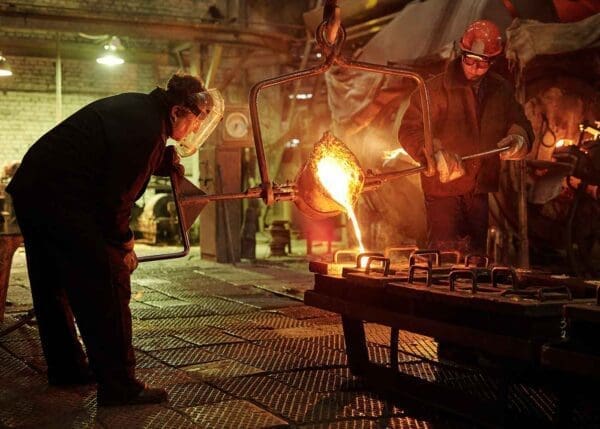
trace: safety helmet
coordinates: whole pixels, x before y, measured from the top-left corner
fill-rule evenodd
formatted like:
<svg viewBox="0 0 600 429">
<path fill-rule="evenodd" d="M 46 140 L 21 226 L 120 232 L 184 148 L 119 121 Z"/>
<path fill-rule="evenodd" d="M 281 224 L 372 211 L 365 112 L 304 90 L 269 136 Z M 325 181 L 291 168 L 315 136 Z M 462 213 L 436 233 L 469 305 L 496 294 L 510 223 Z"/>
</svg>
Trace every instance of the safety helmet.
<svg viewBox="0 0 600 429">
<path fill-rule="evenodd" d="M 499 28 L 492 22 L 488 20 L 477 20 L 469 25 L 465 31 L 459 43 L 461 50 L 466 53 L 484 57 L 494 57 L 502 52 L 502 38 Z"/>
</svg>

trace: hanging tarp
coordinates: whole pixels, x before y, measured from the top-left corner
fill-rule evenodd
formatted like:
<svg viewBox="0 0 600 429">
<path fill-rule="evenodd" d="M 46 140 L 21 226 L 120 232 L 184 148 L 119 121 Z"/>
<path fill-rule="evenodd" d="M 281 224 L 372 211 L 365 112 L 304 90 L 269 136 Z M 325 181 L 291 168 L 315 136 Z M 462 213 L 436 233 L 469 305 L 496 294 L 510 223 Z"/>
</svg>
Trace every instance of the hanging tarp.
<svg viewBox="0 0 600 429">
<path fill-rule="evenodd" d="M 560 54 L 585 49 L 600 48 L 600 13 L 577 22 L 569 23 L 543 23 L 536 21 L 515 19 L 506 31 L 507 39 L 505 54 L 508 60 L 518 65 L 521 70 L 534 58 L 539 55 Z"/>
<path fill-rule="evenodd" d="M 467 25 L 476 19 L 492 19 L 503 31 L 510 23 L 512 18 L 499 0 L 427 0 L 411 2 L 383 29 L 372 38 L 355 56 L 357 60 L 378 64 L 414 65 L 430 58 L 446 58 L 450 55 L 453 42 L 459 39 Z M 351 124 L 353 117 L 371 104 L 386 84 L 382 75 L 345 69 L 332 69 L 326 76 L 330 108 L 334 121 L 338 124 Z"/>
</svg>

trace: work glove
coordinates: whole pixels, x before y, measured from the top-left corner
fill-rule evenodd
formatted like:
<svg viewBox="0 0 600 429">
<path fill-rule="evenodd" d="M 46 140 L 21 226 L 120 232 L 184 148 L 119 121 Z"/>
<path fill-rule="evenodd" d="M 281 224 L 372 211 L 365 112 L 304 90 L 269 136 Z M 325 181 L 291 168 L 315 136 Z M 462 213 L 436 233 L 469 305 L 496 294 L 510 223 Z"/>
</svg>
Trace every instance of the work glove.
<svg viewBox="0 0 600 429">
<path fill-rule="evenodd" d="M 458 154 L 441 149 L 440 149 L 434 152 L 434 157 L 439 177 L 440 183 L 446 183 L 457 179 L 465 175 L 465 170 L 461 158 Z"/>
<path fill-rule="evenodd" d="M 177 153 L 174 146 L 167 146 L 160 164 L 156 168 L 153 174 L 160 176 L 170 176 L 172 172 L 176 172 L 180 176 L 185 176 L 185 170 L 184 166 L 180 162 L 180 157 Z"/>
<path fill-rule="evenodd" d="M 499 148 L 504 147 L 509 147 L 509 149 L 503 152 L 501 152 L 499 156 L 501 160 L 520 160 L 524 159 L 527 154 L 528 149 L 524 137 L 520 135 L 516 134 L 510 134 L 498 142 L 497 145 Z"/>
</svg>

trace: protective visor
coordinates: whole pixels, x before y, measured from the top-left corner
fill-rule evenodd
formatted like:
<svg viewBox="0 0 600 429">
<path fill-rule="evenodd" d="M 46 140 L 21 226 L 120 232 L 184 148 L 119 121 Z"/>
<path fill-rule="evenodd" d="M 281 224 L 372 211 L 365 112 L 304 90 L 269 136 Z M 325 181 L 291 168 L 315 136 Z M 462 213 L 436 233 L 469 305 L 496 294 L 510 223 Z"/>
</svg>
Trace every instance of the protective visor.
<svg viewBox="0 0 600 429">
<path fill-rule="evenodd" d="M 201 123 L 196 132 L 192 132 L 176 143 L 175 147 L 178 154 L 182 157 L 186 157 L 195 153 L 205 142 L 215 129 L 223 117 L 224 111 L 224 101 L 222 96 L 217 89 L 210 89 L 201 93 L 195 94 L 194 98 L 197 99 L 190 110 L 197 116 Z"/>
</svg>

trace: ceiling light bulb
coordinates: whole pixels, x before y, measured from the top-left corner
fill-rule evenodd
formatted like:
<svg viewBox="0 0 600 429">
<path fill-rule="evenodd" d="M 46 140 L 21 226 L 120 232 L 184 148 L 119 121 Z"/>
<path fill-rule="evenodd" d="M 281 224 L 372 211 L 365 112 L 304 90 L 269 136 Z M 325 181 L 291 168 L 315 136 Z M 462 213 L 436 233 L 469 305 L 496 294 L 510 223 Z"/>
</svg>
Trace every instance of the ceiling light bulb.
<svg viewBox="0 0 600 429">
<path fill-rule="evenodd" d="M 117 54 L 117 51 L 125 50 L 117 36 L 113 36 L 108 43 L 103 46 L 103 53 L 96 59 L 97 63 L 109 66 L 113 66 L 123 64 L 125 61 L 121 56 Z"/>
</svg>

